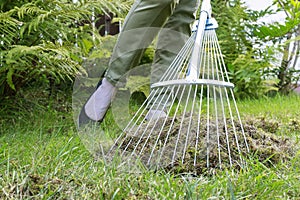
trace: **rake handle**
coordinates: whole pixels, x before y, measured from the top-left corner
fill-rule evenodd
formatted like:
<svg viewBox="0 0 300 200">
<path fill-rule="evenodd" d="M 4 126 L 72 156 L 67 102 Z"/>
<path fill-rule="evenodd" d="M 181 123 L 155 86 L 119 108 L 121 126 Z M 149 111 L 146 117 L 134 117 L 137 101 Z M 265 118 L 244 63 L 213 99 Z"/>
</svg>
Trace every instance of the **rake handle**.
<svg viewBox="0 0 300 200">
<path fill-rule="evenodd" d="M 200 49 L 202 45 L 202 42 L 206 24 L 208 18 L 209 19 L 211 16 L 211 7 L 210 0 L 203 0 L 202 3 L 201 7 L 199 21 L 196 36 L 194 47 L 193 49 L 191 58 L 189 64 L 189 68 L 188 73 L 186 79 L 191 80 L 193 80 L 198 79 L 199 75 L 199 61 Z"/>
</svg>

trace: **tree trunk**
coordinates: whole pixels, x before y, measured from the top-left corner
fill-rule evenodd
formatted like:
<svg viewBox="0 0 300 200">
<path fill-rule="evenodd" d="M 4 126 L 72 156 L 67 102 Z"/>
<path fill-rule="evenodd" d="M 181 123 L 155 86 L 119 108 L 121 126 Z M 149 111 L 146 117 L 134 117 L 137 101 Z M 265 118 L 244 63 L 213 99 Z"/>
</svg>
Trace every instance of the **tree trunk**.
<svg viewBox="0 0 300 200">
<path fill-rule="evenodd" d="M 288 77 L 288 69 L 290 64 L 291 58 L 289 50 L 290 48 L 290 43 L 284 45 L 283 53 L 283 57 L 279 68 L 278 78 L 279 80 L 278 87 L 280 92 L 286 94 L 289 92 L 289 87 L 291 82 L 289 78 Z M 291 33 L 288 33 L 286 39 L 289 40 L 291 39 L 292 35 Z"/>
<path fill-rule="evenodd" d="M 292 65 L 293 69 L 297 68 L 296 67 L 296 65 L 298 62 L 300 54 L 300 39 L 296 41 L 295 42 L 295 52 L 294 50 L 295 54 L 295 58 L 294 61 Z M 295 37 L 299 37 L 300 35 L 300 23 L 297 28 L 296 35 Z"/>
</svg>

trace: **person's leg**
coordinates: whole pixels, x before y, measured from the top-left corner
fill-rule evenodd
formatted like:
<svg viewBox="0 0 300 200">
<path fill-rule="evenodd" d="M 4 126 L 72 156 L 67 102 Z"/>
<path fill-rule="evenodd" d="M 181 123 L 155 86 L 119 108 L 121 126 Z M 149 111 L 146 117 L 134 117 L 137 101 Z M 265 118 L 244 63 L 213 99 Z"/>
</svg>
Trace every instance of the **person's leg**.
<svg viewBox="0 0 300 200">
<path fill-rule="evenodd" d="M 198 0 L 180 0 L 180 1 L 173 13 L 159 34 L 155 55 L 152 67 L 151 79 L 151 83 L 155 83 L 159 81 L 166 70 L 170 65 L 189 37 L 191 33 L 191 27 L 195 19 L 195 12 L 198 6 Z M 150 111 L 150 115 L 156 115 L 163 118 L 166 114 L 159 112 L 163 110 L 163 107 L 167 108 L 166 104 L 168 104 L 167 99 L 168 94 L 172 91 L 167 91 L 163 94 L 155 95 L 156 103 L 151 107 L 155 111 L 160 111 L 155 113 Z"/>
<path fill-rule="evenodd" d="M 90 122 L 91 121 L 101 121 L 104 117 L 116 90 L 115 86 L 122 76 L 124 76 L 130 69 L 138 64 L 145 50 L 156 36 L 160 29 L 165 23 L 174 10 L 177 0 L 137 0 L 132 7 L 127 16 L 116 44 L 110 60 L 109 67 L 101 84 L 88 100 L 81 111 L 79 118 L 79 126 Z"/>
<path fill-rule="evenodd" d="M 120 33 L 111 58 L 110 60 L 109 67 L 105 75 L 106 78 L 114 85 L 119 81 L 121 77 L 129 71 L 133 67 L 137 66 L 145 50 L 151 43 L 174 10 L 176 5 L 176 0 L 137 0 L 131 9 L 126 18 L 124 24 L 122 28 L 122 32 Z"/>
<path fill-rule="evenodd" d="M 181 49 L 191 34 L 191 27 L 195 19 L 195 12 L 197 8 L 197 4 L 198 0 L 180 0 L 180 1 L 173 13 L 163 28 L 160 32 L 158 37 L 157 46 L 153 63 L 152 70 L 151 82 L 154 83 L 158 82 L 166 69 L 170 65 Z"/>
</svg>

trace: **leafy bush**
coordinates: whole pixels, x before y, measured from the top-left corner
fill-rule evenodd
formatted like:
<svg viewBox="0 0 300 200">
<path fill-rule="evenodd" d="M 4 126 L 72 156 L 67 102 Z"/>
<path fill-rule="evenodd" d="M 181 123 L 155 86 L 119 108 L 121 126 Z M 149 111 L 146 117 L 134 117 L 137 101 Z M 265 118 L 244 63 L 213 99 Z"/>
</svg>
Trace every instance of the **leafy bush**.
<svg viewBox="0 0 300 200">
<path fill-rule="evenodd" d="M 237 98 L 257 98 L 267 94 L 268 92 L 272 91 L 276 91 L 279 89 L 274 85 L 277 83 L 277 79 L 269 75 L 269 71 L 270 65 L 267 61 L 258 61 L 253 58 L 253 54 L 249 53 L 245 55 L 240 55 L 233 63 L 228 65 L 229 75 L 232 81 L 235 85 L 235 94 Z"/>
<path fill-rule="evenodd" d="M 104 13 L 108 11 L 119 14 L 121 18 L 123 11 L 128 9 L 128 2 L 123 0 L 105 1 L 79 1 L 76 4 L 69 1 L 43 0 L 45 1 L 36 0 L 31 2 L 23 1 L 2 1 L 0 5 L 2 9 L 0 16 L 0 47 L 1 51 L 0 76 L 0 93 L 1 97 L 13 95 L 22 87 L 32 81 L 45 81 L 50 80 L 57 83 L 66 80 L 72 80 L 76 74 L 84 72 L 84 70 L 81 66 L 82 58 L 89 54 L 93 47 L 100 45 L 102 40 L 98 32 L 93 26 L 91 19 L 93 15 Z"/>
<path fill-rule="evenodd" d="M 277 6 L 277 10 L 273 11 L 273 13 L 280 11 L 285 14 L 285 19 L 279 22 L 275 22 L 270 24 L 258 24 L 254 30 L 254 35 L 259 38 L 261 42 L 272 42 L 272 46 L 277 47 L 276 49 L 281 58 L 273 67 L 272 73 L 276 75 L 279 80 L 277 85 L 281 93 L 286 94 L 292 91 L 300 78 L 299 73 L 300 73 L 299 66 L 300 44 L 300 2 L 296 0 L 274 0 L 273 4 Z"/>
</svg>

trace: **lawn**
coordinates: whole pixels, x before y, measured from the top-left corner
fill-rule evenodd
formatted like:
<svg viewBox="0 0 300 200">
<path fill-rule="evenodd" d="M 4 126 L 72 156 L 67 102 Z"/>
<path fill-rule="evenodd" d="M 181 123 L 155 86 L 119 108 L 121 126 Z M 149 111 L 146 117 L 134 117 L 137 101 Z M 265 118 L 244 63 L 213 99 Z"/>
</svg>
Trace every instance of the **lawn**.
<svg viewBox="0 0 300 200">
<path fill-rule="evenodd" d="M 9 113 L 2 111 L 0 121 L 0 199 L 300 199 L 300 109 L 299 105 L 300 96 L 294 95 L 290 96 L 279 96 L 272 98 L 264 98 L 257 100 L 245 100 L 237 102 L 242 118 L 245 119 L 250 117 L 278 123 L 275 135 L 286 136 L 296 142 L 298 151 L 295 156 L 285 163 L 280 162 L 270 167 L 254 159 L 248 161 L 248 167 L 239 171 L 223 171 L 215 175 L 209 176 L 205 175 L 193 176 L 185 174 L 174 174 L 162 171 L 154 172 L 145 169 L 137 174 L 123 172 L 112 166 L 108 166 L 93 157 L 85 148 L 78 136 L 72 117 L 72 109 L 54 109 L 50 107 L 42 107 L 36 106 L 29 110 L 25 107 L 17 110 L 12 109 Z"/>
</svg>

